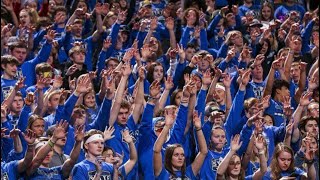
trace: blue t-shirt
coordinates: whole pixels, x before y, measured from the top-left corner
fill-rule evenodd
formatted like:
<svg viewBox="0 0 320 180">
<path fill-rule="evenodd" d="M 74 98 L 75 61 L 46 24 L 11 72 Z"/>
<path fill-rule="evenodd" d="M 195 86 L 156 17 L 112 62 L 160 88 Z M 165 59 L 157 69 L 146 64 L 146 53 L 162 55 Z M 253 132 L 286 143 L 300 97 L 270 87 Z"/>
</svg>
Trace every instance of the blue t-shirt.
<svg viewBox="0 0 320 180">
<path fill-rule="evenodd" d="M 95 164 L 90 161 L 86 159 L 81 162 L 75 165 L 72 172 L 72 179 L 77 180 L 86 180 L 93 179 L 96 173 L 96 169 Z M 109 180 L 113 179 L 113 165 L 108 163 L 102 162 L 101 168 L 102 166 L 102 172 L 100 178 L 100 179 Z M 121 173 L 122 177 L 126 176 L 123 166 L 121 166 L 119 170 L 119 173 Z"/>
<path fill-rule="evenodd" d="M 47 168 L 43 168 L 39 167 L 29 178 L 31 180 L 48 180 L 46 179 L 55 180 L 59 180 L 66 179 L 63 176 L 62 170 L 62 166 L 55 166 L 57 167 Z"/>
<path fill-rule="evenodd" d="M 175 177 L 172 175 L 163 167 L 161 172 L 159 176 L 155 178 L 158 180 L 177 179 L 175 178 L 184 178 L 184 180 L 191 180 L 196 179 L 196 178 L 192 170 L 192 168 L 190 164 L 186 169 L 185 175 L 186 176 L 182 177 L 182 172 L 180 171 L 175 171 Z"/>
<path fill-rule="evenodd" d="M 298 168 L 295 168 L 295 170 L 290 172 L 291 171 L 282 171 L 280 177 L 284 177 L 288 176 L 287 177 L 293 174 L 297 175 L 295 177 L 297 178 L 295 178 L 296 180 L 300 180 L 303 175 L 307 176 L 307 173 L 304 171 Z M 269 169 L 266 173 L 263 178 L 263 180 L 271 180 L 271 170 Z"/>
<path fill-rule="evenodd" d="M 12 161 L 8 163 L 3 162 L 2 160 L 1 165 L 1 180 L 5 180 L 18 179 L 17 176 L 18 174 L 17 169 L 18 165 L 18 161 L 16 160 L 17 161 Z"/>
<path fill-rule="evenodd" d="M 226 154 L 228 153 L 229 149 L 230 148 L 226 148 L 220 153 L 212 151 L 209 151 L 205 159 L 200 171 L 200 179 L 213 180 L 217 179 L 216 178 L 216 171 L 219 165 L 222 161 Z"/>
</svg>

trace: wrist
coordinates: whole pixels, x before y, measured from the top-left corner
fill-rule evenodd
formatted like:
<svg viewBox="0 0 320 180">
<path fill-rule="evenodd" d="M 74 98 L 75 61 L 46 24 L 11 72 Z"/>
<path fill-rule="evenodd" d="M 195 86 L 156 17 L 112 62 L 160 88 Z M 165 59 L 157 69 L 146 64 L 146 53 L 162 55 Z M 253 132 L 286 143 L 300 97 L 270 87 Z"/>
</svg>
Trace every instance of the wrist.
<svg viewBox="0 0 320 180">
<path fill-rule="evenodd" d="M 49 139 L 48 144 L 51 148 L 53 148 L 56 141 L 54 141 L 51 139 L 53 138 Z"/>
<path fill-rule="evenodd" d="M 202 130 L 201 126 L 200 128 L 196 128 L 196 131 L 201 131 Z"/>
<path fill-rule="evenodd" d="M 75 90 L 73 94 L 78 97 L 78 95 L 79 97 L 81 93 L 76 90 Z"/>
<path fill-rule="evenodd" d="M 308 165 L 309 165 L 313 164 L 315 160 L 314 159 L 310 160 L 305 159 L 305 163 Z"/>
<path fill-rule="evenodd" d="M 53 137 L 48 140 L 51 141 L 54 145 L 56 143 L 57 139 L 58 138 Z"/>
<path fill-rule="evenodd" d="M 263 150 L 259 150 L 258 153 L 260 155 L 264 155 L 265 153 L 265 151 Z"/>
</svg>

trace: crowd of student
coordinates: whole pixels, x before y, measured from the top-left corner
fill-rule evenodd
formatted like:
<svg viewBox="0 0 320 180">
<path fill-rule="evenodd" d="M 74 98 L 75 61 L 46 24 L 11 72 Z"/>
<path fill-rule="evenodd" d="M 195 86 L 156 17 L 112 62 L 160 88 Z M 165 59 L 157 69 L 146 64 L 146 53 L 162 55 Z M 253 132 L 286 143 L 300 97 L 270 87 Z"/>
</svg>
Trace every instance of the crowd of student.
<svg viewBox="0 0 320 180">
<path fill-rule="evenodd" d="M 77 180 L 138 179 L 152 180 L 183 179 L 199 179 L 203 180 L 228 179 L 278 180 L 283 179 L 319 179 L 319 154 L 319 31 L 318 1 L 302 0 L 229 0 L 154 0 L 150 1 L 128 0 L 76 0 L 1 0 L 1 179 L 73 179 Z"/>
</svg>

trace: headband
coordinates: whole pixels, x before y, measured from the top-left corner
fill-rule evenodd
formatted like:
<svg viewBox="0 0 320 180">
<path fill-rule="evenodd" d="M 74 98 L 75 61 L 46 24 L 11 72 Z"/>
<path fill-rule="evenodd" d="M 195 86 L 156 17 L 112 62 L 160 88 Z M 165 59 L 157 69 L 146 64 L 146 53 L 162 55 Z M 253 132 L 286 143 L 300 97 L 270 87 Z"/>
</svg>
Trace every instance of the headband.
<svg viewBox="0 0 320 180">
<path fill-rule="evenodd" d="M 225 87 L 219 84 L 217 84 L 215 88 L 217 89 L 221 89 L 221 90 L 225 91 Z"/>
<path fill-rule="evenodd" d="M 84 145 L 85 144 L 89 143 L 93 141 L 100 140 L 104 141 L 104 139 L 102 135 L 100 134 L 95 134 L 91 136 L 85 141 Z"/>
</svg>

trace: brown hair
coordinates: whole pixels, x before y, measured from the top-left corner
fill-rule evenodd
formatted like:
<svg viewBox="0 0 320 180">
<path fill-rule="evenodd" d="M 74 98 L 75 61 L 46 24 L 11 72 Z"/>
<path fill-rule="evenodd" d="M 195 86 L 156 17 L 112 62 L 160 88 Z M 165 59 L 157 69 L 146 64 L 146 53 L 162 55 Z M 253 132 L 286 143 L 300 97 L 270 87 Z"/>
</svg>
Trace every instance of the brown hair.
<svg viewBox="0 0 320 180">
<path fill-rule="evenodd" d="M 163 78 L 162 78 L 160 83 L 163 83 L 164 81 L 165 74 L 165 70 L 162 64 L 158 62 L 153 62 L 147 69 L 146 79 L 151 83 L 154 81 L 153 75 L 155 67 L 157 66 L 161 66 L 163 69 Z"/>
<path fill-rule="evenodd" d="M 182 23 L 185 24 L 187 23 L 187 19 L 186 18 L 190 10 L 191 12 L 191 10 L 195 11 L 196 15 L 196 20 L 194 26 L 195 26 L 199 25 L 199 21 L 200 17 L 199 10 L 195 8 L 191 7 L 187 9 L 186 9 L 183 14 L 183 16 Z"/>
<path fill-rule="evenodd" d="M 19 62 L 16 57 L 15 57 L 11 55 L 3 55 L 5 56 L 1 56 L 1 65 L 5 65 L 10 64 L 19 65 Z"/>
<path fill-rule="evenodd" d="M 259 12 L 260 20 L 265 21 L 267 20 L 263 18 L 262 13 L 262 9 L 266 6 L 270 8 L 271 10 L 271 14 L 270 18 L 271 20 L 274 19 L 273 16 L 274 12 L 274 8 L 272 4 L 270 2 L 266 1 L 266 3 L 265 1 L 261 7 Z"/>
<path fill-rule="evenodd" d="M 181 147 L 183 149 L 182 145 L 178 144 L 171 144 L 173 145 L 168 145 L 165 151 L 165 155 L 164 166 L 167 171 L 172 175 L 175 177 L 176 177 L 176 175 L 172 167 L 173 166 L 172 163 L 172 157 L 175 149 Z M 186 169 L 186 161 L 184 161 L 184 163 L 181 169 L 182 177 L 183 178 L 185 177 Z"/>
<path fill-rule="evenodd" d="M 240 180 L 246 179 L 245 178 L 245 173 L 242 167 L 240 168 L 240 172 L 237 179 Z M 230 163 L 230 162 L 234 160 L 236 156 L 239 157 L 240 161 L 241 162 L 241 157 L 239 155 L 235 154 L 231 157 L 231 158 L 228 165 L 229 167 Z M 228 178 L 226 177 L 230 177 L 230 175 L 228 171 L 229 170 L 227 170 L 224 175 L 225 175 L 225 178 L 230 179 Z M 241 163 L 239 164 L 242 165 Z"/>
<path fill-rule="evenodd" d="M 254 106 L 255 104 L 259 102 L 260 101 L 256 98 L 251 98 L 253 97 L 246 99 L 244 102 L 244 108 L 246 112 L 248 112 L 250 108 Z"/>
<path fill-rule="evenodd" d="M 50 64 L 46 63 L 39 63 L 41 64 L 37 64 L 35 68 L 35 71 L 37 75 L 40 75 L 40 73 L 47 72 L 49 71 L 52 72 L 52 68 Z"/>
<path fill-rule="evenodd" d="M 41 120 L 45 121 L 43 118 L 35 114 L 33 114 L 29 117 L 27 125 L 27 129 L 31 129 L 32 124 L 37 120 Z"/>
<path fill-rule="evenodd" d="M 292 158 L 292 160 L 289 167 L 287 171 L 292 172 L 293 172 L 295 168 L 294 165 L 294 153 L 292 149 L 288 146 L 281 142 L 282 143 L 277 144 L 275 148 L 271 163 L 270 162 L 271 176 L 272 180 L 277 180 L 281 178 L 281 174 L 280 176 L 282 170 L 280 168 L 278 162 L 278 158 L 282 152 L 287 152 L 291 154 Z"/>
</svg>

